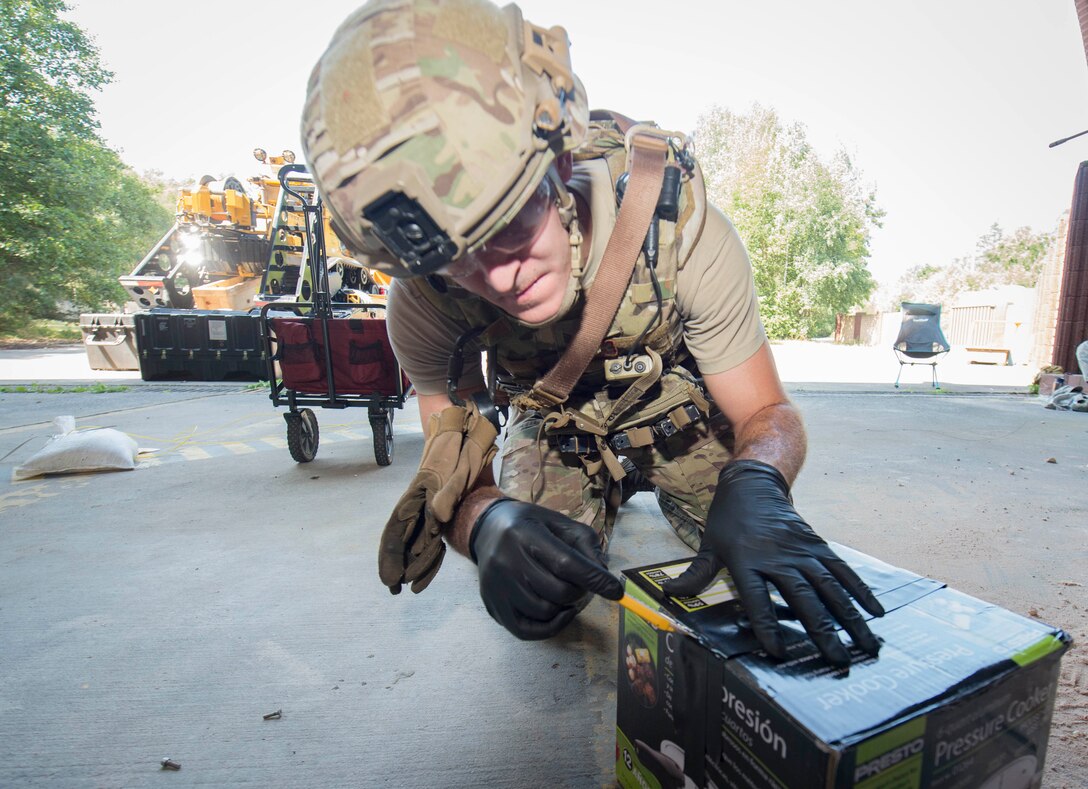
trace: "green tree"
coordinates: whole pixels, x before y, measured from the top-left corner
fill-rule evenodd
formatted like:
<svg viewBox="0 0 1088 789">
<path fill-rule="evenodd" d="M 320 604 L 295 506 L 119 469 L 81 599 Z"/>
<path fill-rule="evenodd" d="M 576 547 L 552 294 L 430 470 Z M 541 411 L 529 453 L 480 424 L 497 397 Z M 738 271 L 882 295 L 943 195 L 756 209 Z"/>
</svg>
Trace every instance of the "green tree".
<svg viewBox="0 0 1088 789">
<path fill-rule="evenodd" d="M 994 223 L 987 234 L 983 235 L 978 242 L 972 281 L 968 283 L 972 289 L 981 289 L 1003 285 L 1017 285 L 1034 288 L 1042 272 L 1047 252 L 1056 239 L 1056 230 L 1036 233 L 1028 227 L 1020 227 L 1010 235 L 1005 235 L 998 224 Z"/>
<path fill-rule="evenodd" d="M 95 309 L 125 296 L 116 278 L 130 269 L 171 222 L 171 214 L 156 202 L 154 192 L 100 139 L 93 95 L 113 78 L 103 66 L 97 50 L 78 26 L 60 17 L 69 7 L 60 0 L 0 0 L 0 324 L 15 325 L 36 317 L 54 317 L 64 301 L 77 309 Z"/>
<path fill-rule="evenodd" d="M 953 304 L 956 294 L 966 289 L 963 284 L 964 273 L 969 265 L 968 259 L 957 258 L 947 265 L 920 264 L 910 267 L 901 276 L 892 292 L 893 298 L 882 306 L 888 311 L 899 311 L 902 302 L 913 302 L 941 304 L 948 308 Z"/>
<path fill-rule="evenodd" d="M 802 338 L 829 335 L 835 326 L 835 314 L 863 306 L 876 287 L 868 266 L 870 230 L 879 226 L 883 213 L 876 205 L 874 192 L 863 184 L 861 175 L 844 151 L 824 162 L 808 142 L 802 124 L 783 125 L 774 110 L 756 105 L 747 114 L 736 114 L 718 106 L 701 116 L 694 135 L 710 199 L 731 217 L 751 256 L 764 325 L 772 338 Z"/>
<path fill-rule="evenodd" d="M 889 307 L 897 309 L 901 301 L 916 301 L 952 305 L 961 293 L 991 289 L 1009 285 L 1035 287 L 1045 265 L 1047 253 L 1057 239 L 1057 230 L 1037 232 L 1028 227 L 1021 227 L 1007 236 L 996 222 L 987 232 L 978 239 L 975 255 L 955 259 L 943 266 L 921 265 L 910 268 L 901 277 L 897 285 L 898 299 Z"/>
</svg>

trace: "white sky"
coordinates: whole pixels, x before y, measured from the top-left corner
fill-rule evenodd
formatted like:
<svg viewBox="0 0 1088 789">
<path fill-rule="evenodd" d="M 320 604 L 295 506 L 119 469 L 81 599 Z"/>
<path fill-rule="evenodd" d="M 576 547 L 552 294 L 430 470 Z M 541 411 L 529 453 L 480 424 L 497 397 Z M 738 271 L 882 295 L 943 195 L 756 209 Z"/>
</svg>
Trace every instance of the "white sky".
<svg viewBox="0 0 1088 789">
<path fill-rule="evenodd" d="M 1078 164 L 1088 157 L 1088 135 L 1050 150 L 1047 143 L 1088 128 L 1088 71 L 1073 0 L 668 0 L 663 1 L 521 0 L 524 16 L 539 25 L 563 24 L 570 34 L 573 65 L 586 86 L 591 107 L 604 107 L 682 131 L 692 130 L 700 114 L 716 103 L 742 113 L 756 102 L 774 108 L 785 122 L 803 122 L 812 143 L 825 159 L 841 146 L 851 154 L 887 212 L 883 228 L 874 231 L 870 267 L 878 281 L 889 285 L 909 266 L 921 263 L 942 265 L 973 252 L 977 239 L 996 221 L 1008 232 L 1023 225 L 1050 230 L 1070 204 Z M 97 99 L 103 136 L 137 171 L 158 170 L 177 179 L 258 173 L 251 148 L 300 150 L 297 128 L 307 75 L 339 22 L 360 3 L 354 0 L 258 1 L 71 0 L 71 18 L 90 34 L 116 79 Z"/>
</svg>

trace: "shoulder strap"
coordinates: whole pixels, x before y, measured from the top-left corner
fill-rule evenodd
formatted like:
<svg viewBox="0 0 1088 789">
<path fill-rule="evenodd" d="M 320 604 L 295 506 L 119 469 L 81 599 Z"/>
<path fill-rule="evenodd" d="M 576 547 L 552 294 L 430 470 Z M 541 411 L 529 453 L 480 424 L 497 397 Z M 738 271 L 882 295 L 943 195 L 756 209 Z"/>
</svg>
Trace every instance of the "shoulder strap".
<svg viewBox="0 0 1088 789">
<path fill-rule="evenodd" d="M 629 129 L 638 123 L 629 117 L 614 111 L 605 109 L 595 109 L 590 111 L 590 121 L 609 122 L 613 122 L 622 134 L 626 134 Z"/>
<path fill-rule="evenodd" d="M 613 320 L 629 282 L 655 211 L 660 193 L 668 147 L 668 138 L 649 127 L 633 128 L 630 137 L 631 168 L 628 187 L 594 282 L 586 294 L 582 320 L 572 340 L 555 366 L 524 395 L 526 405 L 533 407 L 552 406 L 564 403 L 575 385 L 598 350 Z"/>
</svg>

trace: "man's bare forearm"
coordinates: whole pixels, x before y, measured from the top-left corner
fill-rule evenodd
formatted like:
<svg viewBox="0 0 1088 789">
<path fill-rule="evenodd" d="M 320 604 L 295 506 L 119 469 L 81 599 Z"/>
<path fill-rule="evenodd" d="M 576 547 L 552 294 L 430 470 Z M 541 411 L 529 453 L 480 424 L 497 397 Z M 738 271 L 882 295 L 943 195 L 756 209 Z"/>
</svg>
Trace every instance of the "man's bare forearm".
<svg viewBox="0 0 1088 789">
<path fill-rule="evenodd" d="M 504 497 L 502 491 L 492 484 L 477 487 L 465 496 L 455 514 L 453 522 L 445 530 L 443 535 L 447 544 L 461 555 L 469 556 L 469 541 L 472 529 L 479 517 L 488 506 L 497 499 Z"/>
<path fill-rule="evenodd" d="M 759 460 L 775 467 L 781 472 L 791 487 L 802 466 L 807 452 L 807 438 L 801 417 L 790 403 L 778 403 L 766 406 L 751 416 L 736 433 L 735 458 Z"/>
</svg>

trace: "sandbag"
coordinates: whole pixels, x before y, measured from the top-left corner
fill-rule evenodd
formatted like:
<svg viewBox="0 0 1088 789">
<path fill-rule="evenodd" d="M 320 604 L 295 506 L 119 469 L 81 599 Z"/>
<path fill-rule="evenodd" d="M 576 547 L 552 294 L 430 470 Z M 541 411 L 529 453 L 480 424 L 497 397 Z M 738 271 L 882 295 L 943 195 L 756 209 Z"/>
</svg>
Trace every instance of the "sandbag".
<svg viewBox="0 0 1088 789">
<path fill-rule="evenodd" d="M 110 428 L 75 430 L 75 421 L 73 416 L 58 416 L 53 421 L 56 432 L 45 446 L 24 463 L 14 469 L 13 476 L 16 481 L 52 474 L 122 470 L 131 470 L 135 468 L 139 449 L 136 441 L 123 432 Z"/>
</svg>

